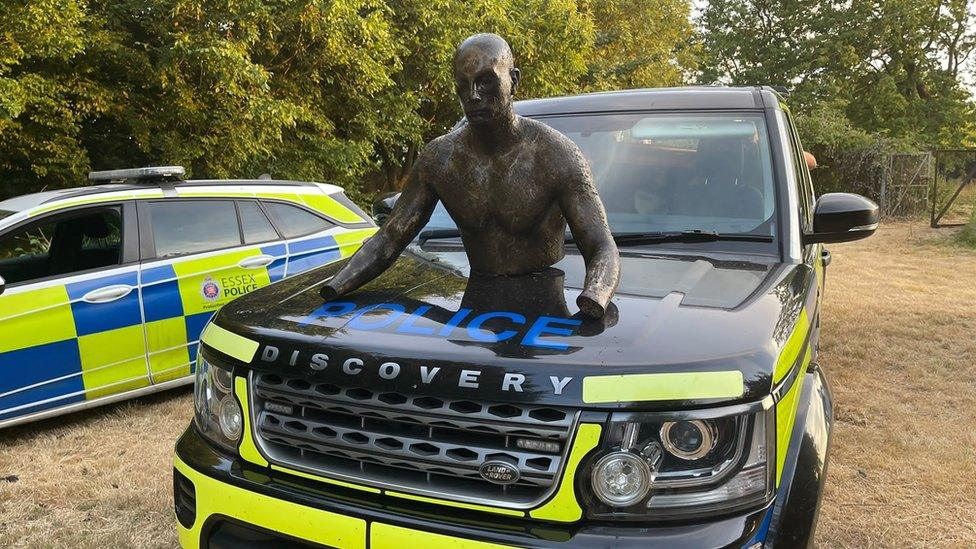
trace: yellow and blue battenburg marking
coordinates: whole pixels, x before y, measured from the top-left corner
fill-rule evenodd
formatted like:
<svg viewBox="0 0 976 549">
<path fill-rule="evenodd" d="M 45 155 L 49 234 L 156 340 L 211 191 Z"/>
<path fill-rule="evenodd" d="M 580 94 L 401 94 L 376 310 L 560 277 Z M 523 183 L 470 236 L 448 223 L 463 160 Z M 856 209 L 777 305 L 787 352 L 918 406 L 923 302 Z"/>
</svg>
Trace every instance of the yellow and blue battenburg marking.
<svg viewBox="0 0 976 549">
<path fill-rule="evenodd" d="M 308 237 L 294 241 L 168 261 L 123 269 L 87 280 L 66 284 L 54 281 L 48 286 L 20 292 L 13 288 L 0 297 L 0 421 L 182 378 L 192 374 L 201 333 L 215 312 L 234 298 L 289 276 L 350 256 L 377 228 L 369 228 Z M 82 299 L 88 292 L 119 284 L 135 288 L 130 294 L 110 303 L 91 304 Z M 274 258 L 266 267 L 247 270 L 239 267 L 240 260 L 262 254 Z"/>
<path fill-rule="evenodd" d="M 67 291 L 64 285 L 40 289 L 26 293 L 0 295 L 0 333 L 5 334 L 0 340 L 0 420 L 84 399 L 82 381 L 80 377 L 80 356 L 73 316 Z M 65 399 L 52 402 L 60 396 Z"/>
<path fill-rule="evenodd" d="M 310 238 L 289 242 L 289 253 L 288 274 L 294 274 L 330 263 L 344 257 L 348 257 L 358 249 L 363 240 L 371 236 L 377 231 L 376 227 L 321 236 L 314 236 Z"/>
<path fill-rule="evenodd" d="M 139 299 L 136 291 L 111 303 L 93 305 L 82 300 L 83 296 L 93 290 L 114 285 L 137 286 L 137 273 L 135 269 L 61 286 L 53 286 L 16 294 L 0 296 L 0 330 L 4 335 L 0 348 L 0 420 L 142 387 L 148 386 Z"/>
</svg>

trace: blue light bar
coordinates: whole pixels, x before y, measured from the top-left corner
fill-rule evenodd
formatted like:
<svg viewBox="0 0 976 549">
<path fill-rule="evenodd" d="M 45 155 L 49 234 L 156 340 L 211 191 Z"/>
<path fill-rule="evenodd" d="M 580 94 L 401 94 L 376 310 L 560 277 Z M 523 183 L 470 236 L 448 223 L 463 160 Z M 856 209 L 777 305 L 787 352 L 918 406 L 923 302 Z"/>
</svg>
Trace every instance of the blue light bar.
<svg viewBox="0 0 976 549">
<path fill-rule="evenodd" d="M 143 180 L 163 180 L 182 179 L 185 173 L 184 167 L 180 166 L 160 166 L 156 167 L 147 167 L 141 168 L 98 171 L 90 172 L 88 176 L 89 181 L 121 181 L 134 180 L 138 181 Z"/>
</svg>

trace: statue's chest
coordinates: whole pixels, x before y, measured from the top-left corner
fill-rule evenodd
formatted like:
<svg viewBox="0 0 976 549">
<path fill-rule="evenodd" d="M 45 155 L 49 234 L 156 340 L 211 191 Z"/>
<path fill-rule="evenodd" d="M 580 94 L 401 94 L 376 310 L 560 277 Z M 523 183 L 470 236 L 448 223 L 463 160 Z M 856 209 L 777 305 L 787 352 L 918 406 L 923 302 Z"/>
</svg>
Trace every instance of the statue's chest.
<svg viewBox="0 0 976 549">
<path fill-rule="evenodd" d="M 489 163 L 481 162 L 466 162 L 458 172 L 458 178 L 441 194 L 446 207 L 459 224 L 473 228 L 478 227 L 499 226 L 510 232 L 522 232 L 535 226 L 554 206 L 551 177 L 529 157 L 519 157 L 506 162 L 504 158 L 497 159 Z"/>
</svg>

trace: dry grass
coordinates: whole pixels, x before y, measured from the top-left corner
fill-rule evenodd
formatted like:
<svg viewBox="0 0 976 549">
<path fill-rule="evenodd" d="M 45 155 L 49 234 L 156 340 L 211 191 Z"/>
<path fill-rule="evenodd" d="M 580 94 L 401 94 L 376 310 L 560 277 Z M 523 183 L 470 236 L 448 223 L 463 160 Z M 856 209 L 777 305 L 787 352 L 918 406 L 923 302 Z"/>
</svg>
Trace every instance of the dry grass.
<svg viewBox="0 0 976 549">
<path fill-rule="evenodd" d="M 118 547 L 173 547 L 177 545 L 172 510 L 172 448 L 192 415 L 191 390 L 182 389 L 167 393 L 0 432 L 0 547 L 89 548 Z"/>
<path fill-rule="evenodd" d="M 827 491 L 817 540 L 823 547 L 976 547 L 976 266 L 976 251 L 953 245 L 947 231 L 932 231 L 917 224 L 893 223 L 865 242 L 830 246 L 835 261 L 829 270 L 821 361 L 829 373 L 836 401 L 836 419 Z M 189 390 L 182 390 L 103 409 L 0 432 L 0 547 L 174 547 L 176 543 L 171 507 L 170 461 L 173 444 L 192 414 Z"/>
<path fill-rule="evenodd" d="M 830 247 L 835 260 L 828 271 L 821 360 L 829 375 L 835 399 L 836 419 L 826 497 L 821 515 L 819 541 L 829 547 L 976 547 L 976 353 L 976 251 L 953 245 L 948 231 L 901 223 L 891 224 L 868 241 Z"/>
</svg>

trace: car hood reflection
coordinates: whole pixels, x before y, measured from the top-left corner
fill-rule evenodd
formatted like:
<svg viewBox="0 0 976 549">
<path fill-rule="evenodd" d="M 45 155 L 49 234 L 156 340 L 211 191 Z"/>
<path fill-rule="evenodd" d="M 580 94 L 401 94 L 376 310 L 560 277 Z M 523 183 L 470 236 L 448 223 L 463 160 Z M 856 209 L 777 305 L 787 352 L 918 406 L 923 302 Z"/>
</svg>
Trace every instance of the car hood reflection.
<svg viewBox="0 0 976 549">
<path fill-rule="evenodd" d="M 569 255 L 554 267 L 532 275 L 512 277 L 488 277 L 470 273 L 462 252 L 428 253 L 412 247 L 388 271 L 358 291 L 325 304 L 318 295 L 318 286 L 340 266 L 332 265 L 288 279 L 232 302 L 222 310 L 215 322 L 228 329 L 284 349 L 320 349 L 420 364 L 436 363 L 495 368 L 541 376 L 556 374 L 567 376 L 684 371 L 740 370 L 746 386 L 743 400 L 769 393 L 771 376 L 779 350 L 802 305 L 804 266 L 676 255 L 622 256 L 621 283 L 606 316 L 598 321 L 581 317 L 575 303 L 586 270 L 579 255 Z"/>
</svg>

